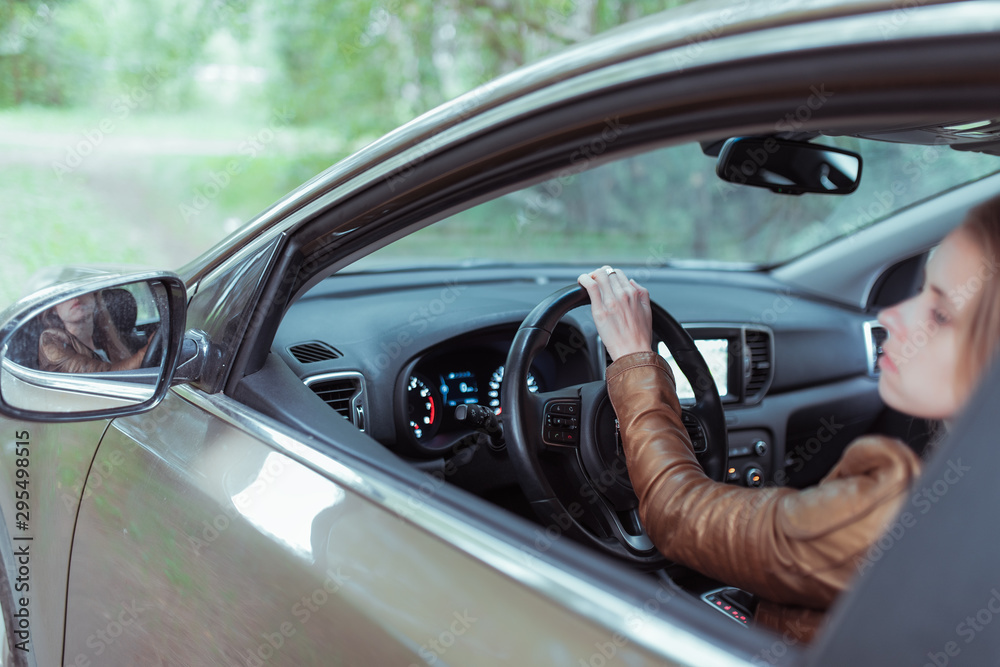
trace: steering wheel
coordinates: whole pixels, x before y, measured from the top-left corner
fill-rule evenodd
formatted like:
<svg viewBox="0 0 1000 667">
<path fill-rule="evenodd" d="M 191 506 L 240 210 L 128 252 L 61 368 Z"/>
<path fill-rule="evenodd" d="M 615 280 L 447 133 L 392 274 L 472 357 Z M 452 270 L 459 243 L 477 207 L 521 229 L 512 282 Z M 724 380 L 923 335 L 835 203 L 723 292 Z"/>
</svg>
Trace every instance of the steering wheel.
<svg viewBox="0 0 1000 667">
<path fill-rule="evenodd" d="M 143 368 L 158 367 L 162 362 L 166 349 L 166 336 L 165 331 L 166 327 L 161 324 L 153 334 L 144 354 L 140 367 Z"/>
<path fill-rule="evenodd" d="M 589 303 L 589 294 L 580 286 L 569 286 L 550 295 L 531 311 L 519 328 L 508 354 L 501 391 L 505 438 L 518 479 L 532 507 L 547 526 L 545 535 L 552 540 L 564 534 L 643 569 L 660 569 L 667 561 L 657 550 L 638 518 L 638 501 L 628 476 L 616 420 L 604 379 L 536 395 L 528 390 L 527 377 L 534 358 L 547 344 L 558 322 L 571 310 Z M 651 303 L 654 336 L 663 340 L 694 390 L 695 404 L 683 407 L 683 419 L 693 437 L 697 457 L 709 478 L 722 481 L 727 467 L 728 449 L 724 414 L 720 396 L 704 358 L 682 326 L 659 305 Z"/>
</svg>

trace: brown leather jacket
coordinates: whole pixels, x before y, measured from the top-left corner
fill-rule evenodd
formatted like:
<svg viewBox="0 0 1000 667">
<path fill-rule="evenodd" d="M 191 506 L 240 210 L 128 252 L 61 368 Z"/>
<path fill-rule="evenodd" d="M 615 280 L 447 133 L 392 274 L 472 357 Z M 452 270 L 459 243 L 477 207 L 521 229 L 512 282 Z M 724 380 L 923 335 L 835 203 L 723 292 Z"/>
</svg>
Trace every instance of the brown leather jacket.
<svg viewBox="0 0 1000 667">
<path fill-rule="evenodd" d="M 39 339 L 39 366 L 42 371 L 73 373 L 88 373 L 126 370 L 138 368 L 142 358 L 137 352 L 135 359 L 131 356 L 122 357 L 117 354 L 111 356 L 112 362 L 106 361 L 75 336 L 62 328 L 51 328 L 43 331 Z"/>
<path fill-rule="evenodd" d="M 52 372 L 85 373 L 116 371 L 134 369 L 140 366 L 146 348 L 133 353 L 123 341 L 115 329 L 102 297 L 97 294 L 94 321 L 94 340 L 105 352 L 110 360 L 106 361 L 79 339 L 64 328 L 62 321 L 52 308 L 41 315 L 44 329 L 39 337 L 38 356 L 40 370 Z"/>
<path fill-rule="evenodd" d="M 643 352 L 620 357 L 607 371 L 608 391 L 618 416 L 630 477 L 639 499 L 639 515 L 657 548 L 668 558 L 729 585 L 754 593 L 761 598 L 756 620 L 760 624 L 807 641 L 811 637 L 826 610 L 857 574 L 866 552 L 898 513 L 920 468 L 919 458 L 902 442 L 881 436 L 866 436 L 855 440 L 845 451 L 840 461 L 817 486 L 802 491 L 778 487 L 751 489 L 710 481 L 698 464 L 683 424 L 671 369 L 656 352 Z"/>
</svg>

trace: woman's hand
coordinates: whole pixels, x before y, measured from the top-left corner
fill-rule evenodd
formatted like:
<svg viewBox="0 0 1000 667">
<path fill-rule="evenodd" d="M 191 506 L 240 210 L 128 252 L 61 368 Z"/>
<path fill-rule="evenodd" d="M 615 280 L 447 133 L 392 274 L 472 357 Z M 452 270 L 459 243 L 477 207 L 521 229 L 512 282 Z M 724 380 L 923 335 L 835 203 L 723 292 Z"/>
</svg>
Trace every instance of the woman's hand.
<svg viewBox="0 0 1000 667">
<path fill-rule="evenodd" d="M 629 280 L 623 273 L 607 265 L 589 274 L 583 274 L 578 279 L 579 284 L 587 290 L 591 300 L 593 318 L 602 340 L 613 360 L 631 353 L 651 350 L 652 340 L 652 318 L 648 291 L 633 280 Z"/>
</svg>

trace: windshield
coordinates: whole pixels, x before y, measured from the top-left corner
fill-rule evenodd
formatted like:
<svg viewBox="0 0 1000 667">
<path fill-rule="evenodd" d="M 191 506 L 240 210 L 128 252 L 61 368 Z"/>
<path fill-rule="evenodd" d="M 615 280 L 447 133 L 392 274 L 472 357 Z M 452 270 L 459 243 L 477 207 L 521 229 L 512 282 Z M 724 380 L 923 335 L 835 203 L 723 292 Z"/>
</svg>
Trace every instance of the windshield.
<svg viewBox="0 0 1000 667">
<path fill-rule="evenodd" d="M 672 146 L 609 163 L 587 171 L 578 170 L 468 209 L 385 247 L 355 265 L 353 269 L 381 269 L 407 266 L 497 263 L 602 264 L 658 266 L 670 265 L 749 270 L 781 264 L 836 239 L 875 224 L 898 210 L 952 188 L 1000 170 L 1000 159 L 994 156 L 952 150 L 944 145 L 922 146 L 881 142 L 848 137 L 821 137 L 814 142 L 858 151 L 863 157 L 861 184 L 854 193 L 844 196 L 813 194 L 794 196 L 776 194 L 765 189 L 729 184 L 715 175 L 716 158 L 705 155 L 697 143 Z"/>
</svg>

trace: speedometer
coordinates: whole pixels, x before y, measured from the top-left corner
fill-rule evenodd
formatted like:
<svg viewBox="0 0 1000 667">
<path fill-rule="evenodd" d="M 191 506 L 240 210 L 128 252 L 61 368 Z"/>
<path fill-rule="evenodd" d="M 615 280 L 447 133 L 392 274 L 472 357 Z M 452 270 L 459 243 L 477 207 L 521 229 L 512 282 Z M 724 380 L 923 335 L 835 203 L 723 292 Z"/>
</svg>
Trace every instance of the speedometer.
<svg viewBox="0 0 1000 667">
<path fill-rule="evenodd" d="M 489 400 L 488 406 L 494 410 L 495 414 L 500 415 L 502 409 L 500 403 L 501 387 L 504 374 L 504 367 L 502 364 L 492 375 L 490 379 L 488 396 Z M 539 389 L 533 374 L 529 371 L 527 379 L 527 387 L 531 393 L 537 393 Z"/>
<path fill-rule="evenodd" d="M 423 441 L 433 437 L 441 421 L 442 415 L 440 401 L 428 382 L 418 375 L 412 375 L 409 379 L 407 386 L 407 406 L 409 427 L 416 440 Z"/>
</svg>

